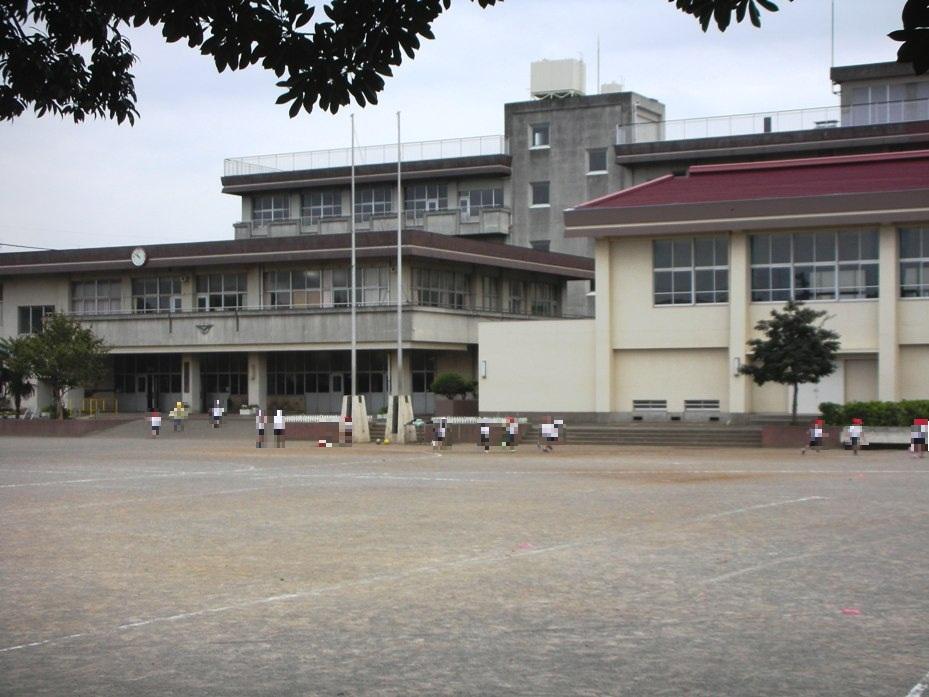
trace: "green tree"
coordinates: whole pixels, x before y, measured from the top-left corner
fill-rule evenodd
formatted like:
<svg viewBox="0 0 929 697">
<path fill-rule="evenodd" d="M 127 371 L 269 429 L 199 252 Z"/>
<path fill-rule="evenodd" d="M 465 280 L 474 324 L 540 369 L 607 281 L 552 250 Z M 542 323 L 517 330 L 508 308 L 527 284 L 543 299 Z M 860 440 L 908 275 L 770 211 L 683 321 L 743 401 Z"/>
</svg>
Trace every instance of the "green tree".
<svg viewBox="0 0 929 697">
<path fill-rule="evenodd" d="M 444 373 L 437 376 L 429 388 L 431 392 L 444 396 L 449 399 L 453 399 L 457 396 L 465 397 L 466 395 L 475 391 L 476 387 L 476 381 L 468 380 L 457 373 Z"/>
<path fill-rule="evenodd" d="M 19 418 L 22 400 L 29 397 L 34 391 L 34 384 L 32 383 L 33 373 L 30 362 L 28 341 L 30 336 L 0 339 L 0 389 L 13 400 L 17 419 Z"/>
<path fill-rule="evenodd" d="M 83 327 L 76 320 L 61 314 L 45 316 L 41 332 L 27 337 L 26 353 L 34 375 L 48 385 L 52 391 L 57 417 L 64 419 L 63 399 L 66 392 L 72 388 L 92 384 L 102 377 L 104 370 L 104 362 L 107 351 L 103 341 L 94 335 L 92 331 Z"/>
<path fill-rule="evenodd" d="M 219 72 L 244 69 L 257 64 L 274 73 L 282 90 L 277 103 L 290 105 L 290 116 L 318 107 L 333 113 L 353 100 L 361 106 L 377 102 L 377 94 L 405 55 L 412 60 L 423 39 L 433 39 L 432 22 L 451 5 L 451 0 L 332 0 L 321 5 L 325 17 L 313 22 L 318 4 L 299 0 L 7 0 L 0 5 L 0 120 L 14 119 L 31 105 L 39 116 L 50 113 L 81 121 L 88 115 L 133 122 L 138 115 L 132 68 L 137 59 L 124 32 L 131 26 L 158 25 L 167 43 L 181 41 L 213 60 Z M 770 0 L 670 0 L 681 11 L 697 18 L 705 32 L 712 21 L 724 32 L 734 15 L 738 23 L 747 17 L 756 27 L 761 25 L 762 10 L 777 11 L 779 7 Z M 918 65 L 929 50 L 923 42 L 918 0 L 909 0 L 903 16 L 907 59 Z M 485 8 L 504 0 L 470 0 Z"/>
<path fill-rule="evenodd" d="M 833 373 L 836 369 L 835 358 L 840 346 L 838 334 L 821 326 L 828 313 L 805 307 L 801 302 L 789 301 L 781 311 L 771 310 L 771 319 L 759 321 L 754 328 L 765 336 L 749 340 L 749 364 L 742 366 L 741 372 L 752 377 L 756 384 L 763 385 L 768 381 L 793 386 L 792 413 L 792 423 L 796 423 L 798 389 L 801 384 L 818 383 L 820 379 Z M 817 320 L 822 320 L 817 326 Z"/>
</svg>

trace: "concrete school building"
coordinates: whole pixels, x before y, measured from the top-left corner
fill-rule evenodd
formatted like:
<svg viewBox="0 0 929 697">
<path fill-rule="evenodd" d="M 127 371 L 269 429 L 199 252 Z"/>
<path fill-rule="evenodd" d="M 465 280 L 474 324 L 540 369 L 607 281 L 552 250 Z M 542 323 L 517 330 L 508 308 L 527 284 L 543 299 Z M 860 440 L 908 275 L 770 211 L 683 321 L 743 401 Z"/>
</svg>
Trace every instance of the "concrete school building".
<svg viewBox="0 0 929 697">
<path fill-rule="evenodd" d="M 100 384 L 70 393 L 69 407 L 79 407 L 84 396 L 118 403 L 120 413 L 157 408 L 166 413 L 178 400 L 190 404 L 193 412 L 204 412 L 216 399 L 233 410 L 246 403 L 293 413 L 338 413 L 343 395 L 352 393 L 350 362 L 350 236 L 343 233 L 257 239 L 0 254 L 0 336 L 15 336 L 40 331 L 43 316 L 53 312 L 73 314 L 111 347 L 107 376 Z M 476 377 L 477 327 L 479 320 L 561 318 L 566 282 L 593 278 L 593 263 L 590 259 L 417 230 L 403 231 L 403 308 L 404 388 L 417 414 L 432 414 L 435 399 L 427 389 L 438 372 L 456 371 L 470 378 Z M 357 233 L 357 393 L 365 396 L 370 414 L 377 414 L 397 387 L 396 230 Z M 51 403 L 48 391 L 41 385 L 26 407 L 40 409 Z"/>
<path fill-rule="evenodd" d="M 760 388 L 740 372 L 755 323 L 792 298 L 829 313 L 826 326 L 840 333 L 841 348 L 837 371 L 817 385 L 801 387 L 799 411 L 814 414 L 822 401 L 924 399 L 929 397 L 929 149 L 898 152 L 695 166 L 587 203 L 565 213 L 566 233 L 595 240 L 596 319 L 573 322 L 546 322 L 526 327 L 481 325 L 479 360 L 486 362 L 486 379 L 481 381 L 481 410 L 574 411 L 601 418 L 666 417 L 704 418 L 789 413 L 789 389 L 772 383 Z M 538 367 L 537 390 L 514 391 L 517 382 L 525 386 L 526 370 L 518 366 Z M 506 352 L 513 343 L 533 347 L 531 358 Z"/>
</svg>

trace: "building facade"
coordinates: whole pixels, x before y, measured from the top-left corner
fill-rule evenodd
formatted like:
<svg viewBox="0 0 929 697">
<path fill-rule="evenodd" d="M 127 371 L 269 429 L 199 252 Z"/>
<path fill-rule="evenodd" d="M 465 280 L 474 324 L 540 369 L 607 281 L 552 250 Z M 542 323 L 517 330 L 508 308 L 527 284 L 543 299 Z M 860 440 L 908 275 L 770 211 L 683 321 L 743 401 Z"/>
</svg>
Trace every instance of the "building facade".
<svg viewBox="0 0 929 697">
<path fill-rule="evenodd" d="M 199 412 L 218 399 L 232 409 L 247 403 L 307 413 L 337 413 L 343 394 L 351 394 L 350 343 L 351 237 L 340 233 L 263 239 L 0 254 L 0 337 L 41 331 L 42 317 L 52 312 L 72 314 L 104 340 L 111 350 L 107 377 L 101 383 L 70 395 L 72 409 L 90 397 L 117 403 L 120 411 L 164 410 L 181 400 Z M 401 379 L 397 369 L 397 298 L 396 231 L 357 233 L 357 364 L 355 393 L 366 395 L 370 414 L 385 409 L 388 395 L 400 389 L 411 396 L 418 414 L 431 414 L 435 406 L 428 388 L 436 374 L 449 371 L 476 376 L 477 321 L 510 318 L 541 319 L 562 316 L 566 281 L 593 278 L 593 263 L 587 259 L 413 230 L 403 232 L 403 308 L 401 333 L 405 359 Z M 27 406 L 44 408 L 50 397 L 43 388 Z"/>
</svg>

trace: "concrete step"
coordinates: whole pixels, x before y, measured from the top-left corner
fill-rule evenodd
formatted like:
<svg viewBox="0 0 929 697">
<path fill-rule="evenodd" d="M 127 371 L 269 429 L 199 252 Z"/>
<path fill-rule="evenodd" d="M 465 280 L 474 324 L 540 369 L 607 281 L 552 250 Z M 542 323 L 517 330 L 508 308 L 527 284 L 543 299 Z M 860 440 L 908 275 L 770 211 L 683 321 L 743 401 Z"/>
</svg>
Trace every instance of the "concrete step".
<svg viewBox="0 0 929 697">
<path fill-rule="evenodd" d="M 596 425 L 568 426 L 566 434 L 566 442 L 570 444 L 587 445 L 619 445 L 664 446 L 671 445 L 717 447 L 761 447 L 761 429 L 756 427 L 730 427 L 715 425 L 683 425 L 675 423 L 659 425 L 627 425 L 605 426 Z"/>
</svg>

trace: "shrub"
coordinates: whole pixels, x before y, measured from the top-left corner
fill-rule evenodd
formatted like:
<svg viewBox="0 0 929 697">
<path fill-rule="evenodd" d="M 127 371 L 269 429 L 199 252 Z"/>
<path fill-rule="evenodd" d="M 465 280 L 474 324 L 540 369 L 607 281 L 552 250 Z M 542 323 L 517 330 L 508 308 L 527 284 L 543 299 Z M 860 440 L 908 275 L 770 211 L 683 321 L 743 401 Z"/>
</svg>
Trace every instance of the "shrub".
<svg viewBox="0 0 929 697">
<path fill-rule="evenodd" d="M 869 401 L 865 402 L 850 402 L 844 405 L 826 402 L 819 405 L 819 409 L 825 421 L 831 425 L 846 425 L 854 418 L 861 418 L 867 426 L 895 426 L 899 427 L 912 425 L 914 418 L 929 418 L 929 400 L 906 400 L 898 402 Z"/>
<path fill-rule="evenodd" d="M 476 389 L 476 381 L 468 380 L 459 374 L 455 373 L 444 373 L 437 376 L 429 388 L 434 394 L 442 395 L 449 399 L 453 399 L 459 395 L 463 397 L 472 392 Z"/>
</svg>

